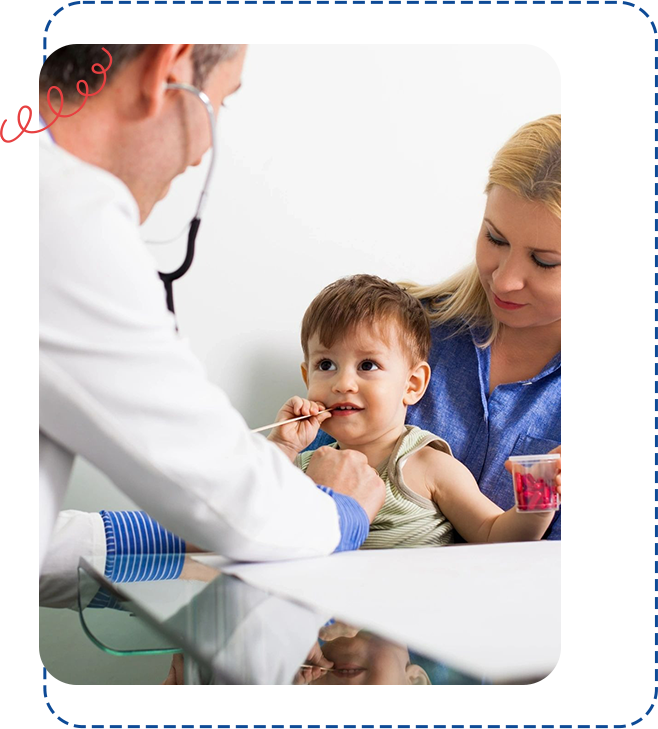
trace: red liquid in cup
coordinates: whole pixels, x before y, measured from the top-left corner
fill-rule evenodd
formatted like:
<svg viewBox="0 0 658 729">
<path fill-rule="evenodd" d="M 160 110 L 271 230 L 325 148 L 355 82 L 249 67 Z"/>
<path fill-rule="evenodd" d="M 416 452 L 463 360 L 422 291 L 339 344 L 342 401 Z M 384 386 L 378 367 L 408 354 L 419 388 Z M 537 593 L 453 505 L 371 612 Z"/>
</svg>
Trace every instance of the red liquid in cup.
<svg viewBox="0 0 658 729">
<path fill-rule="evenodd" d="M 547 481 L 542 478 L 535 479 L 532 475 L 515 473 L 515 485 L 517 500 L 517 511 L 530 511 L 553 510 L 557 509 L 559 505 L 559 498 L 554 481 L 550 480 Z"/>
</svg>

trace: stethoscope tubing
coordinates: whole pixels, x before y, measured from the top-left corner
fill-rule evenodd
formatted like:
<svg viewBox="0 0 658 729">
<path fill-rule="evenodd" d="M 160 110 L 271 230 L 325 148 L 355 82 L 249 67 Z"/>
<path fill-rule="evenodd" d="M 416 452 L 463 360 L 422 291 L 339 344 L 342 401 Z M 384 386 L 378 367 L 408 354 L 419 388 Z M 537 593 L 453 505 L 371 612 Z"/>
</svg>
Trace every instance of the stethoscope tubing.
<svg viewBox="0 0 658 729">
<path fill-rule="evenodd" d="M 210 185 L 214 172 L 216 160 L 216 124 L 213 107 L 207 95 L 202 91 L 191 85 L 183 83 L 166 83 L 165 89 L 182 90 L 192 93 L 203 103 L 207 113 L 210 127 L 211 139 L 211 161 L 199 199 L 195 215 L 190 224 L 185 258 L 180 267 L 171 272 L 157 272 L 165 287 L 167 308 L 175 315 L 173 297 L 173 282 L 183 276 L 190 268 L 194 259 L 196 238 L 201 221 L 201 216 L 207 200 Z"/>
</svg>

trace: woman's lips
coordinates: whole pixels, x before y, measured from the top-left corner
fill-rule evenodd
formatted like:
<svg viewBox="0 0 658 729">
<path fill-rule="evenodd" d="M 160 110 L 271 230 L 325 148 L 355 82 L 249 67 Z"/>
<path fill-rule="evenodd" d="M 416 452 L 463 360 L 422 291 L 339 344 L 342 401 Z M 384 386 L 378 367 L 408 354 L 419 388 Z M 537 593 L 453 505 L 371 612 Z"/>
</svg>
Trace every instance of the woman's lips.
<svg viewBox="0 0 658 729">
<path fill-rule="evenodd" d="M 522 308 L 527 304 L 517 304 L 512 302 L 508 302 L 503 300 L 496 296 L 496 294 L 492 292 L 493 297 L 496 305 L 503 309 L 510 310 L 514 310 Z"/>
</svg>

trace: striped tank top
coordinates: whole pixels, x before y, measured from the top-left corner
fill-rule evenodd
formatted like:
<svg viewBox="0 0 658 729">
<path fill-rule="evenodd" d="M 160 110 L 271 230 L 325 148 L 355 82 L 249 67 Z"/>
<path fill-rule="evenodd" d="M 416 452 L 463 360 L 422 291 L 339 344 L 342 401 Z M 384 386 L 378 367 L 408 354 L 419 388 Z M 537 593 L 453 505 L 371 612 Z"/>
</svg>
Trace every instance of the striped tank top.
<svg viewBox="0 0 658 729">
<path fill-rule="evenodd" d="M 386 487 L 385 502 L 370 527 L 370 533 L 361 548 L 368 549 L 401 548 L 433 546 L 445 545 L 454 541 L 453 527 L 434 502 L 414 492 L 405 484 L 403 476 L 403 466 L 410 455 L 427 446 L 452 454 L 447 442 L 432 433 L 407 424 L 405 430 L 396 443 L 389 459 L 376 468 Z M 305 451 L 297 456 L 295 464 L 305 472 L 314 451 Z M 338 443 L 333 443 L 329 446 L 337 449 Z"/>
</svg>

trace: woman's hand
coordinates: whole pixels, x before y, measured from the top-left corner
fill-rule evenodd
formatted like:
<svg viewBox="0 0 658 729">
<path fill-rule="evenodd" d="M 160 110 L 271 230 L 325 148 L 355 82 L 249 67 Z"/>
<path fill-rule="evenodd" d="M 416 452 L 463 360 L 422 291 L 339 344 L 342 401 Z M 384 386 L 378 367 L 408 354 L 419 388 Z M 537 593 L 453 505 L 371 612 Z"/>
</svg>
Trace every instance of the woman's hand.
<svg viewBox="0 0 658 729">
<path fill-rule="evenodd" d="M 286 402 L 277 414 L 276 423 L 304 415 L 312 417 L 274 428 L 267 439 L 275 444 L 293 461 L 299 452 L 303 451 L 315 438 L 322 422 L 331 417 L 331 412 L 322 412 L 326 407 L 321 403 L 294 396 Z"/>
<path fill-rule="evenodd" d="M 557 474 L 555 480 L 557 493 L 561 495 L 561 457 L 557 467 Z M 512 473 L 512 462 L 509 460 L 507 460 L 504 465 L 508 472 Z M 549 452 L 550 455 L 556 453 L 561 455 L 561 444 L 554 449 Z"/>
</svg>

